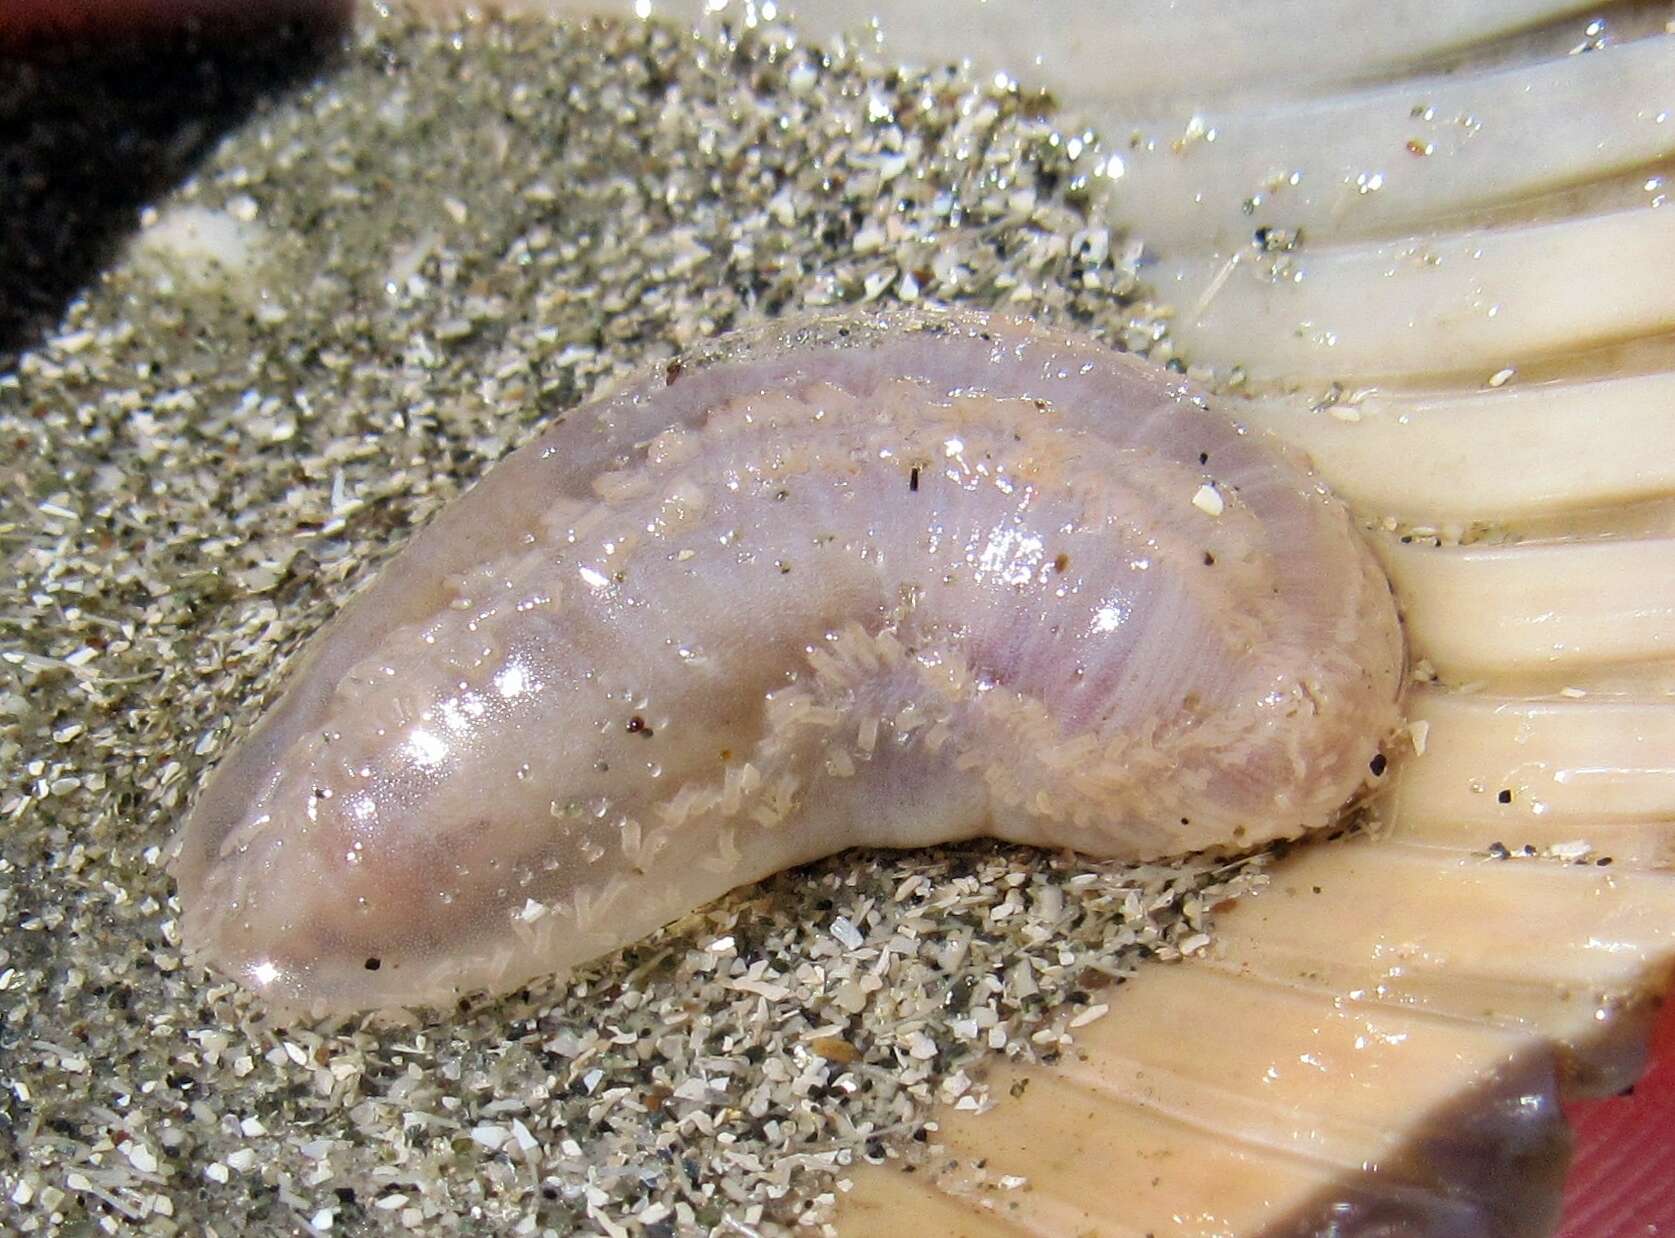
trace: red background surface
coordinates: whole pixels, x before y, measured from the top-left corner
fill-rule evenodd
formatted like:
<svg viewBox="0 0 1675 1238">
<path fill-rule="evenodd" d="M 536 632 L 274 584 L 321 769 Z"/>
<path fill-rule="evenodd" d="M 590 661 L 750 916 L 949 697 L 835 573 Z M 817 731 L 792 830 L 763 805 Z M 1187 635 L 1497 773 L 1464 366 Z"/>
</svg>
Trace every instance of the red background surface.
<svg viewBox="0 0 1675 1238">
<path fill-rule="evenodd" d="M 346 13 L 351 0 L 0 0 L 0 45 L 26 41 L 44 35 L 85 34 L 92 31 L 119 32 L 174 26 L 187 19 L 202 20 L 208 34 L 268 24 L 283 16 L 325 16 Z"/>
<path fill-rule="evenodd" d="M 1561 1238 L 1645 1238 L 1650 1235 L 1675 1235 L 1675 1003 L 1664 1010 L 1654 1044 L 1652 1065 L 1631 1096 L 1574 1105 L 1569 1111 L 1577 1133 L 1576 1157 L 1567 1185 Z"/>
</svg>

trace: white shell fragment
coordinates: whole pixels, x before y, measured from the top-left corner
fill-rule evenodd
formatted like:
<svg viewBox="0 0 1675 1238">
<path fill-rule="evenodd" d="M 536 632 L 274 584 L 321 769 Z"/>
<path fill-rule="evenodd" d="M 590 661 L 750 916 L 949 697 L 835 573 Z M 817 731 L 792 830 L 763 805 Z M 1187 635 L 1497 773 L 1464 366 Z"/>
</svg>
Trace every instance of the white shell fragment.
<svg viewBox="0 0 1675 1238">
<path fill-rule="evenodd" d="M 323 1011 L 447 1001 L 470 989 L 501 990 L 600 956 L 739 885 L 849 846 L 916 846 L 982 835 L 1137 860 L 1293 837 L 1335 820 L 1394 723 L 1404 653 L 1390 590 L 1343 509 L 1277 441 L 1234 425 L 1165 373 L 1091 343 L 976 314 L 830 319 L 727 341 L 563 418 L 436 521 L 324 632 L 284 697 L 212 778 L 187 825 L 176 865 L 189 947 L 284 1007 Z M 1217 496 L 1214 520 L 1194 494 Z"/>
</svg>

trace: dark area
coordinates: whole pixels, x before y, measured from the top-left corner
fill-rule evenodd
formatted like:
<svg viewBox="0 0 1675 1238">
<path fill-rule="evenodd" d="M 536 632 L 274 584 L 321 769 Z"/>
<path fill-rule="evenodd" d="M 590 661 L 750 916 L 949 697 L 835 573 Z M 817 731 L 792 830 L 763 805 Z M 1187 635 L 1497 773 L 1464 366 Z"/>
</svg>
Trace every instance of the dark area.
<svg viewBox="0 0 1675 1238">
<path fill-rule="evenodd" d="M 1318 1199 L 1265 1233 L 1276 1236 L 1351 1238 L 1536 1238 L 1554 1233 L 1572 1141 L 1558 1099 L 1558 1064 L 1546 1049 L 1528 1051 L 1431 1116 L 1417 1134 L 1381 1162 L 1332 1186 Z"/>
<path fill-rule="evenodd" d="M 26 46 L 0 50 L 0 373 L 15 367 L 18 356 L 60 319 L 66 305 L 104 268 L 137 221 L 140 209 L 183 179 L 218 138 L 288 86 L 309 80 L 324 69 L 341 43 L 342 17 L 319 17 L 268 26 L 245 22 L 133 34 L 109 41 L 41 36 Z"/>
</svg>

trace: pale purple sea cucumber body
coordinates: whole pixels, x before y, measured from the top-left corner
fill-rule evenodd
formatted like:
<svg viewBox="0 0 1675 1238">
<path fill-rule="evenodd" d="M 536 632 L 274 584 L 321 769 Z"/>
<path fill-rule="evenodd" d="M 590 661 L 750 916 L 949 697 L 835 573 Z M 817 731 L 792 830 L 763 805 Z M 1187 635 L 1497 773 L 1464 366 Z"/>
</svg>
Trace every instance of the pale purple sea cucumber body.
<svg viewBox="0 0 1675 1238">
<path fill-rule="evenodd" d="M 853 845 L 913 846 L 983 835 L 1136 860 L 1296 836 L 1334 821 L 1397 718 L 1403 643 L 1390 591 L 1346 513 L 1297 458 L 1212 410 L 1170 375 L 1094 342 L 975 313 L 897 313 L 777 325 L 725 340 L 564 417 L 445 512 L 329 625 L 268 717 L 217 769 L 186 824 L 176 865 L 189 948 L 286 1008 L 319 1012 L 449 1001 L 468 990 L 504 990 L 605 954 L 738 885 Z"/>
</svg>

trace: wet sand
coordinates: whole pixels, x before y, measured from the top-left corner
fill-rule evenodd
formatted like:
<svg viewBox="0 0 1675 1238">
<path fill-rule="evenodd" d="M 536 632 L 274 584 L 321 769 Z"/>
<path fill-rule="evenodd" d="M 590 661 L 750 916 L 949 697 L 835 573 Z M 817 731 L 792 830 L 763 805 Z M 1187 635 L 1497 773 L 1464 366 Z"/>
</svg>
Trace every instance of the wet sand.
<svg viewBox="0 0 1675 1238">
<path fill-rule="evenodd" d="M 1110 976 L 1205 945 L 1210 907 L 1260 874 L 1107 867 L 998 846 L 841 857 L 740 893 L 564 984 L 434 1012 L 280 1026 L 252 998 L 181 957 L 166 863 L 171 836 L 208 767 L 257 717 L 305 640 L 430 515 L 543 423 L 632 368 L 759 317 L 861 302 L 965 301 L 1069 323 L 1168 361 L 1166 330 L 1140 295 L 1140 253 L 1113 238 L 1089 204 L 1096 154 L 1079 132 L 1059 132 L 1051 99 L 944 71 L 918 77 L 788 44 L 773 31 L 693 40 L 666 30 L 521 22 L 436 33 L 387 18 L 345 43 L 107 49 L 95 74 L 80 60 L 1 69 L 5 113 L 29 122 L 7 193 L 0 351 L 0 547 L 8 579 L 0 607 L 0 1118 L 0 1226 L 26 1233 L 286 1233 L 396 1229 L 665 1233 L 730 1224 L 765 1231 L 825 1217 L 853 1162 L 914 1156 L 930 1102 L 981 1103 L 980 1056 L 1062 1053 Z"/>
</svg>

